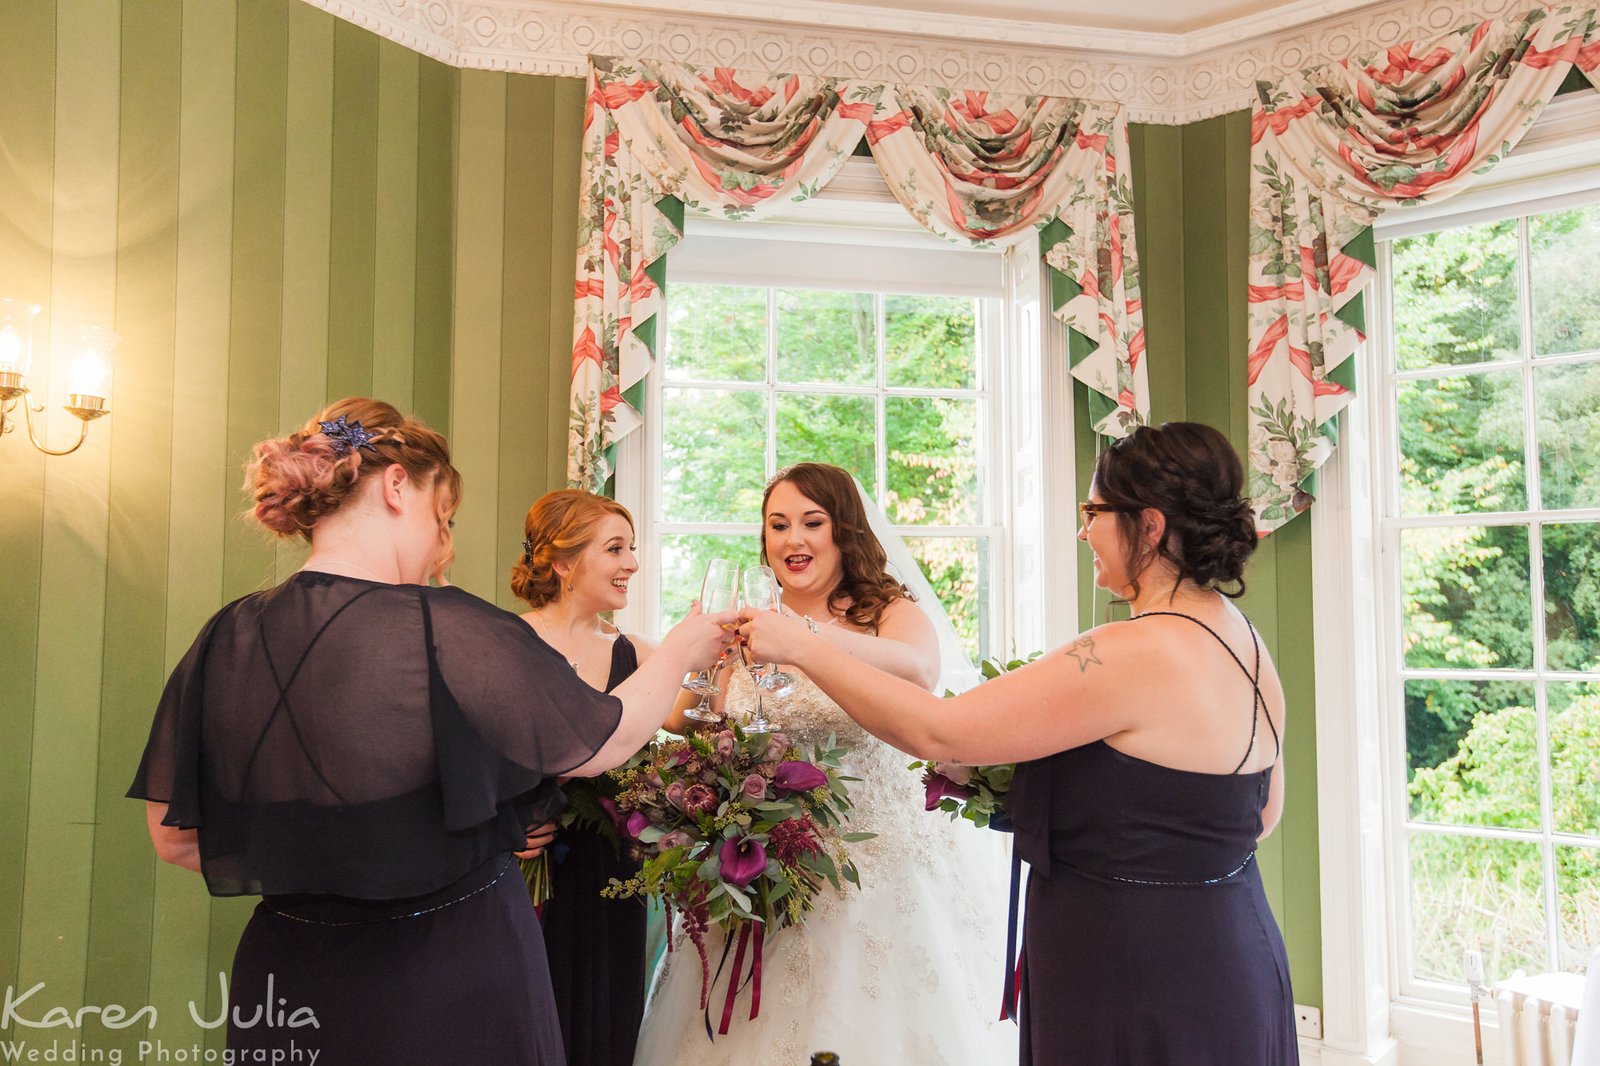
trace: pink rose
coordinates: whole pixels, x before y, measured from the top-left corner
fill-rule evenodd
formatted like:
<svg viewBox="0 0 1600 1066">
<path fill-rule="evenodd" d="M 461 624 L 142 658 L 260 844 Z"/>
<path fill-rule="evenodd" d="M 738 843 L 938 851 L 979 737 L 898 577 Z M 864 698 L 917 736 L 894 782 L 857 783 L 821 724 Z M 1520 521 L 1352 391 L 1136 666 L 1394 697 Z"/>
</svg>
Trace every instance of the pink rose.
<svg viewBox="0 0 1600 1066">
<path fill-rule="evenodd" d="M 693 838 L 688 833 L 681 829 L 676 829 L 664 835 L 658 843 L 660 850 L 665 851 L 672 848 L 689 848 L 693 843 Z"/>
<path fill-rule="evenodd" d="M 724 729 L 713 735 L 714 749 L 718 757 L 725 760 L 732 758 L 736 747 L 736 738 L 734 732 Z"/>
<path fill-rule="evenodd" d="M 767 780 L 759 774 L 753 773 L 745 778 L 741 785 L 740 791 L 744 798 L 752 802 L 759 802 L 766 797 Z"/>
<path fill-rule="evenodd" d="M 767 762 L 777 762 L 782 760 L 789 746 L 789 739 L 783 733 L 773 733 L 768 736 L 767 750 L 764 757 Z"/>
<path fill-rule="evenodd" d="M 680 810 L 684 809 L 686 787 L 682 781 L 675 780 L 665 788 L 665 800 L 672 806 Z"/>
<path fill-rule="evenodd" d="M 970 785 L 975 772 L 973 767 L 957 763 L 935 763 L 935 771 L 943 776 L 956 785 L 964 787 Z"/>
</svg>

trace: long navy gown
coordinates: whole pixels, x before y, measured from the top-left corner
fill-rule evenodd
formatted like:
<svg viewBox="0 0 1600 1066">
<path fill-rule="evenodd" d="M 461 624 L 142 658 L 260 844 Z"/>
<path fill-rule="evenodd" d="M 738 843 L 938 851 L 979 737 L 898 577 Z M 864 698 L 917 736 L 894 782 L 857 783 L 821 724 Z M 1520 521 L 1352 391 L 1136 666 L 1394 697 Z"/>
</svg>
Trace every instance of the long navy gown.
<svg viewBox="0 0 1600 1066">
<path fill-rule="evenodd" d="M 624 881 L 638 873 L 639 865 L 599 832 L 581 825 L 561 830 L 552 849 L 557 858 L 552 871 L 552 895 L 543 912 L 545 948 L 569 1066 L 632 1066 L 645 1000 L 646 909 L 638 899 L 605 899 L 600 894 L 613 878 Z M 638 669 L 637 651 L 623 634 L 615 638 L 607 693 Z"/>
<path fill-rule="evenodd" d="M 1008 801 L 1020 855 L 1031 864 L 1021 965 L 1021 1066 L 1294 1066 L 1298 1058 L 1289 970 L 1282 937 L 1266 900 L 1254 857 L 1272 769 L 1251 773 L 1197 773 L 1165 767 L 1120 752 L 1101 741 L 1018 766 Z"/>
<path fill-rule="evenodd" d="M 526 827 L 549 820 L 563 804 L 556 778 L 591 758 L 621 720 L 618 700 L 589 688 L 522 620 L 458 589 L 389 584 L 302 571 L 277 587 L 236 600 L 212 618 L 168 682 L 130 796 L 168 804 L 166 825 L 197 829 L 202 871 L 211 894 L 262 896 L 234 955 L 228 1045 L 240 1061 L 316 1053 L 317 1066 L 439 1066 L 564 1066 L 565 1060 L 540 929 L 511 853 L 523 845 Z"/>
</svg>

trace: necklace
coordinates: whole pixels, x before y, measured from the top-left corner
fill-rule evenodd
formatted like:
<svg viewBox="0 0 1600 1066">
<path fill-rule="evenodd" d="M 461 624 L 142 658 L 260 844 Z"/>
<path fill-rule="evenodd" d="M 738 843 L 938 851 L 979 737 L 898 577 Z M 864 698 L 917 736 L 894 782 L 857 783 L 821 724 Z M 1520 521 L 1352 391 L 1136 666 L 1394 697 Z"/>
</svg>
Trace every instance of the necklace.
<svg viewBox="0 0 1600 1066">
<path fill-rule="evenodd" d="M 563 656 L 570 667 L 577 673 L 581 673 L 581 662 L 591 648 L 596 637 L 604 637 L 604 630 L 597 620 L 594 631 L 586 637 L 577 656 L 569 657 Z M 533 625 L 535 630 L 545 642 L 559 653 L 560 649 L 541 632 L 539 625 Z M 546 621 L 537 611 L 529 612 L 530 623 L 535 616 L 542 622 Z"/>
</svg>

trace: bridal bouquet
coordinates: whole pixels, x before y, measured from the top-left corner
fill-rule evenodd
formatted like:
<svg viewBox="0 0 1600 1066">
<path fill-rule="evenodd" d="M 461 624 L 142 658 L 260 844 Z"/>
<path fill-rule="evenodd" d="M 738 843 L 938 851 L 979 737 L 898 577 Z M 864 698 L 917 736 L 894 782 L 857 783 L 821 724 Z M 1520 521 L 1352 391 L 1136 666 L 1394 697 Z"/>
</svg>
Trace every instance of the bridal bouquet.
<svg viewBox="0 0 1600 1066">
<path fill-rule="evenodd" d="M 979 826 L 1008 831 L 1010 827 L 1004 808 L 1005 795 L 1009 790 L 1016 764 L 1002 764 L 987 766 L 970 766 L 954 763 L 930 761 L 913 761 L 908 768 L 922 771 L 925 791 L 925 810 L 949 813 L 952 819 L 963 818 Z M 980 664 L 980 670 L 986 682 L 1039 659 L 1041 652 L 1035 652 L 1024 658 L 1003 661 L 997 658 L 984 659 Z"/>
<path fill-rule="evenodd" d="M 738 941 L 720 1031 L 726 1033 L 747 950 L 751 947 L 752 1019 L 759 1012 L 761 959 L 765 934 L 802 922 L 825 883 L 842 892 L 845 880 L 859 887 L 859 875 L 843 845 L 871 838 L 874 834 L 841 832 L 852 805 L 841 763 L 847 753 L 832 736 L 807 757 L 781 733 L 749 733 L 733 724 L 719 731 L 658 742 L 609 775 L 615 782 L 614 816 L 623 835 L 642 860 L 640 873 L 626 881 L 614 880 L 604 894 L 611 898 L 656 897 L 664 903 L 670 916 L 681 913 L 684 931 L 699 953 L 702 969 L 701 1008 L 706 1009 L 713 980 L 704 934 L 713 924 L 724 928 L 730 948 Z M 717 974 L 728 959 L 726 949 Z"/>
</svg>

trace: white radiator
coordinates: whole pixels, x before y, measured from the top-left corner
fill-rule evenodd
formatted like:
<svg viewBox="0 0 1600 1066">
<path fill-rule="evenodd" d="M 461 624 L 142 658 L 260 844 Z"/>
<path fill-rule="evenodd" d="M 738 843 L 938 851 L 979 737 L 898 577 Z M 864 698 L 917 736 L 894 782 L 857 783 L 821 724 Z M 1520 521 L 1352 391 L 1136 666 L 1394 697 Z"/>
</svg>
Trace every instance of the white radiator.
<svg viewBox="0 0 1600 1066">
<path fill-rule="evenodd" d="M 1544 974 L 1531 977 L 1515 977 L 1496 986 L 1493 997 L 1498 1016 L 1503 1066 L 1600 1066 L 1595 1063 L 1580 1063 L 1573 1060 L 1574 1033 L 1583 991 L 1584 977 L 1574 974 Z"/>
</svg>

